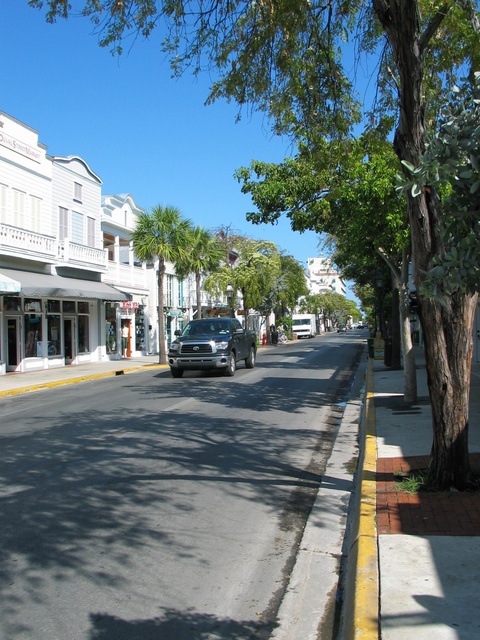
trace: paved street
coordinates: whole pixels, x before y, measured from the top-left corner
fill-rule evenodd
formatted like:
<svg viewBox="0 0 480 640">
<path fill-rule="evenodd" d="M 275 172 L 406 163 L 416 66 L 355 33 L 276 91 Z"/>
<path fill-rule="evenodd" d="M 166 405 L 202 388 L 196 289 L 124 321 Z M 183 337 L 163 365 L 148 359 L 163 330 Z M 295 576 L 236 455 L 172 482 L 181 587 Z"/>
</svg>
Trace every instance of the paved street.
<svg viewBox="0 0 480 640">
<path fill-rule="evenodd" d="M 314 504 L 315 545 L 321 547 L 322 584 L 309 616 L 301 615 L 304 634 L 289 637 L 311 638 L 321 624 L 333 626 L 336 581 L 351 480 L 345 470 L 346 462 L 356 456 L 356 423 L 340 442 L 336 441 L 352 385 L 361 386 L 352 374 L 365 348 L 363 335 L 332 335 L 261 350 L 256 370 L 238 369 L 234 379 L 206 373 L 189 373 L 175 381 L 167 370 L 155 368 L 0 399 L 2 462 L 0 472 L 1 563 L 0 637 L 10 640 L 159 640 L 287 637 L 281 630 L 295 621 L 284 614 L 286 603 L 294 611 L 294 565 L 309 542 L 305 524 Z M 310 556 L 308 574 L 319 570 Z M 337 469 L 330 466 L 342 445 Z M 319 509 L 315 498 L 325 495 Z"/>
</svg>

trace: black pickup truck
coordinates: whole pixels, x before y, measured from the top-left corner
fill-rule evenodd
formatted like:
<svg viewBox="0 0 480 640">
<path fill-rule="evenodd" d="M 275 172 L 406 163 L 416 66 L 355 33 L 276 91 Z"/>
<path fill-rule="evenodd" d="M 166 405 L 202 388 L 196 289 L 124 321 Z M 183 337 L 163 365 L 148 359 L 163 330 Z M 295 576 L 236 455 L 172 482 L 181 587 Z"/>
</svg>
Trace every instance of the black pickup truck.
<svg viewBox="0 0 480 640">
<path fill-rule="evenodd" d="M 238 320 L 234 318 L 214 318 L 193 320 L 188 323 L 183 332 L 175 331 L 176 338 L 170 345 L 168 353 L 168 362 L 173 377 L 180 378 L 186 370 L 224 370 L 225 375 L 233 377 L 238 362 L 244 360 L 247 368 L 254 368 L 256 359 L 257 343 L 257 337 L 254 331 L 244 329 Z"/>
</svg>

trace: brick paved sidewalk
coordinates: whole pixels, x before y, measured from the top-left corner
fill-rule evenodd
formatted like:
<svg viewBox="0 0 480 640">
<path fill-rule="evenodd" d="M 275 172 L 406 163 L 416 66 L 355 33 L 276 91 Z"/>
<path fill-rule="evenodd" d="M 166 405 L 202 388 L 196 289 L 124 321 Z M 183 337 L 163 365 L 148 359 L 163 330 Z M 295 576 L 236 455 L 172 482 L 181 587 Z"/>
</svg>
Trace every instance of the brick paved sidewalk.
<svg viewBox="0 0 480 640">
<path fill-rule="evenodd" d="M 431 492 L 421 491 L 414 495 L 396 490 L 395 483 L 399 480 L 398 475 L 425 471 L 428 466 L 429 456 L 417 456 L 405 458 L 377 458 L 377 488 L 376 493 L 377 503 L 376 507 L 378 534 L 444 535 L 451 536 L 480 536 L 480 492 Z M 470 455 L 472 468 L 478 473 L 480 469 L 480 453 Z"/>
</svg>

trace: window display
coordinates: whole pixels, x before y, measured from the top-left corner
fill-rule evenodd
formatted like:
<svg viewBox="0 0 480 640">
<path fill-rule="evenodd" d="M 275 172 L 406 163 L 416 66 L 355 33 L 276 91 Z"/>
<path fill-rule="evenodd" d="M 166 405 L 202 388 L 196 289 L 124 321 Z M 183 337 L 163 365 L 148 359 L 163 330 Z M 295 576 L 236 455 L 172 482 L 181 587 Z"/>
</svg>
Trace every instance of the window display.
<svg viewBox="0 0 480 640">
<path fill-rule="evenodd" d="M 25 358 L 34 357 L 43 355 L 42 346 L 42 317 L 38 314 L 25 314 L 24 321 L 24 354 Z"/>
</svg>

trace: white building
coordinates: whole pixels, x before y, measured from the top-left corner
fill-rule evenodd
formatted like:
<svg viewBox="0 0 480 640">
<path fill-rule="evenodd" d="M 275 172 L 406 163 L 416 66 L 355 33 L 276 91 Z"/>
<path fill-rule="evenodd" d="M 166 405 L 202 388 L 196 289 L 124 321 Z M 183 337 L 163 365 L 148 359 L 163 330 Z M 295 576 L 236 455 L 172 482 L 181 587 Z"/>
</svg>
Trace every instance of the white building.
<svg viewBox="0 0 480 640">
<path fill-rule="evenodd" d="M 119 302 L 128 300 L 130 296 L 101 281 L 107 270 L 107 253 L 104 249 L 101 228 L 101 180 L 80 157 L 59 158 L 49 156 L 36 131 L 5 113 L 0 113 L 0 373 L 11 371 L 21 372 L 102 360 L 104 350 L 103 329 L 106 301 Z M 17 287 L 10 285 L 11 281 L 18 283 Z"/>
<path fill-rule="evenodd" d="M 308 258 L 306 274 L 307 284 L 311 294 L 318 294 L 330 292 L 335 292 L 345 296 L 346 294 L 346 286 L 339 273 L 334 267 L 330 258 L 326 257 L 317 257 L 315 258 Z"/>
<path fill-rule="evenodd" d="M 130 194 L 106 195 L 102 199 L 102 221 L 103 245 L 107 252 L 107 271 L 103 279 L 129 295 L 130 300 L 106 305 L 105 332 L 106 357 L 136 356 L 159 352 L 158 334 L 158 290 L 156 276 L 156 265 L 148 265 L 136 259 L 133 250 L 131 236 L 142 210 L 136 203 Z M 173 338 L 174 330 L 182 327 L 182 323 L 186 318 L 186 305 L 183 292 L 183 281 L 176 276 L 173 264 L 167 262 L 164 286 L 165 339 L 168 345 Z"/>
</svg>

